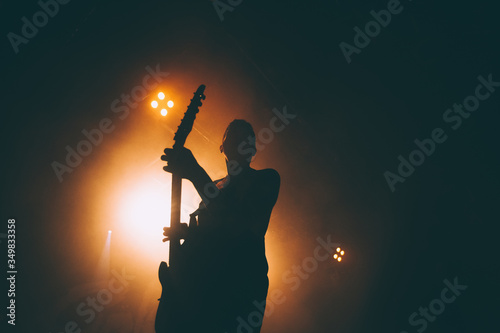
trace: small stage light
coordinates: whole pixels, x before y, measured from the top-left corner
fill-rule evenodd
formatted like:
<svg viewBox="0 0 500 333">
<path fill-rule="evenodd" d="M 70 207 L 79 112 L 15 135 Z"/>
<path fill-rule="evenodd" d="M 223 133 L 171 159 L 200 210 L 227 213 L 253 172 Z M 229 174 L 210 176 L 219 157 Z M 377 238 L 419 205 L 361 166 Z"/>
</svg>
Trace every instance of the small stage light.
<svg viewBox="0 0 500 333">
<path fill-rule="evenodd" d="M 158 92 L 157 96 L 159 100 L 155 100 L 151 101 L 151 104 L 152 108 L 156 109 L 160 109 L 160 113 L 162 116 L 166 116 L 168 114 L 168 110 L 174 106 L 174 102 L 171 100 L 166 101 L 166 94 L 162 92 Z"/>
<path fill-rule="evenodd" d="M 333 256 L 333 259 L 335 259 L 339 262 L 343 261 L 342 260 L 342 256 L 344 256 L 345 252 L 346 251 L 342 250 L 339 246 L 336 250 L 337 254 L 336 252 Z"/>
<path fill-rule="evenodd" d="M 111 234 L 113 232 L 110 230 L 108 230 L 108 234 Z"/>
</svg>

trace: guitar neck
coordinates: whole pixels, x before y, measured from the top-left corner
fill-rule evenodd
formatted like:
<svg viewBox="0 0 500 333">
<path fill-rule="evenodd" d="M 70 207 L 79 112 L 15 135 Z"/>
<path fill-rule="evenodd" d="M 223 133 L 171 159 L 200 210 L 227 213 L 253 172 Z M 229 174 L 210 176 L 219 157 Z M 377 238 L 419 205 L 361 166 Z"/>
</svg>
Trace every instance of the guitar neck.
<svg viewBox="0 0 500 333">
<path fill-rule="evenodd" d="M 171 207 L 170 226 L 174 232 L 180 228 L 181 224 L 180 217 L 181 219 L 181 200 L 182 182 L 182 178 L 175 173 L 172 173 Z M 180 249 L 180 239 L 171 239 L 169 246 L 169 266 L 175 267 L 179 256 L 178 254 Z"/>
<path fill-rule="evenodd" d="M 193 127 L 193 124 L 202 102 L 205 98 L 204 92 L 205 88 L 205 85 L 200 85 L 194 95 L 174 136 L 174 142 L 173 149 L 178 151 L 183 148 L 187 138 Z M 179 234 L 178 232 L 181 226 L 181 201 L 182 179 L 178 174 L 172 172 L 171 212 L 170 226 L 174 234 Z M 169 247 L 170 251 L 169 258 L 169 266 L 176 266 L 179 259 L 180 246 L 180 239 L 171 238 Z"/>
</svg>

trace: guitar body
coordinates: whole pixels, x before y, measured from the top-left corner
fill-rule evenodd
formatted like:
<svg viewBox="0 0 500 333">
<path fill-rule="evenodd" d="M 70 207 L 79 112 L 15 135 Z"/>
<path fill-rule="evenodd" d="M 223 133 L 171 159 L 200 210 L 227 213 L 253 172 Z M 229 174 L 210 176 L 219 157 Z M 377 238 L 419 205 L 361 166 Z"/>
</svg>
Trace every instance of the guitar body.
<svg viewBox="0 0 500 333">
<path fill-rule="evenodd" d="M 170 239 L 169 250 L 169 265 L 165 262 L 161 263 L 159 269 L 159 279 L 162 286 L 162 293 L 160 298 L 155 321 L 155 329 L 156 333 L 185 333 L 197 331 L 196 325 L 198 325 L 192 315 L 196 310 L 196 293 L 195 289 L 191 288 L 192 283 L 190 275 L 191 271 L 190 266 L 194 264 L 189 262 L 182 253 L 180 239 Z M 174 137 L 174 142 L 173 151 L 183 148 L 188 135 L 191 131 L 196 115 L 205 97 L 204 93 L 205 85 L 200 85 L 191 101 Z M 181 207 L 182 178 L 173 172 L 172 177 L 171 210 L 170 227 L 174 230 L 181 227 L 180 215 Z"/>
<path fill-rule="evenodd" d="M 162 291 L 155 319 L 155 333 L 181 332 L 182 322 L 176 314 L 176 310 L 179 310 L 176 300 L 180 297 L 176 293 L 176 289 L 172 280 L 170 269 L 166 262 L 161 262 L 158 273 L 160 282 L 162 287 Z"/>
<path fill-rule="evenodd" d="M 161 262 L 158 273 L 160 282 L 162 286 L 162 293 L 160 298 L 155 321 L 155 329 L 156 333 L 186 333 L 197 332 L 206 326 L 202 326 L 207 323 L 202 320 L 203 312 L 200 306 L 200 295 L 203 288 L 200 284 L 201 280 L 196 280 L 199 275 L 195 273 L 200 271 L 195 258 L 188 256 L 183 259 L 181 255 L 181 260 L 195 259 L 185 264 L 175 267 L 168 266 L 166 262 Z"/>
</svg>

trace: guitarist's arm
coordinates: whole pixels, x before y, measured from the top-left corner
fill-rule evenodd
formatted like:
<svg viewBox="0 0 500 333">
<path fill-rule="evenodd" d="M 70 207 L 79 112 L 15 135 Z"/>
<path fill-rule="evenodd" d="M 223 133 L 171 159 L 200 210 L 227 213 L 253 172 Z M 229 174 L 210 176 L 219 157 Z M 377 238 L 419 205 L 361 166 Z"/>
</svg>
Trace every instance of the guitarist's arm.
<svg viewBox="0 0 500 333">
<path fill-rule="evenodd" d="M 169 164 L 163 169 L 168 172 L 176 172 L 183 178 L 190 180 L 204 202 L 209 212 L 215 216 L 222 211 L 232 220 L 238 219 L 242 223 L 231 224 L 231 226 L 213 226 L 216 227 L 230 227 L 232 232 L 237 233 L 249 229 L 259 234 L 265 231 L 270 213 L 277 199 L 280 185 L 280 176 L 275 170 L 269 169 L 258 171 L 259 175 L 254 183 L 253 181 L 244 194 L 236 204 L 228 199 L 222 191 L 212 196 L 207 195 L 209 187 L 213 186 L 213 181 L 207 173 L 198 163 L 189 149 L 183 148 L 179 151 L 174 153 L 173 149 L 166 148 L 161 159 L 168 162 Z M 254 225 L 256 221 L 266 223 L 266 225 Z"/>
<path fill-rule="evenodd" d="M 251 231 L 257 235 L 264 235 L 266 231 L 272 209 L 276 202 L 280 186 L 280 176 L 275 170 L 269 169 L 258 171 L 258 175 L 255 180 L 248 182 L 248 186 L 242 190 L 241 196 L 236 200 L 233 198 L 227 198 L 223 191 L 219 192 L 211 198 L 206 198 L 206 190 L 212 181 L 206 172 L 200 167 L 199 173 L 191 180 L 193 184 L 202 198 L 209 212 L 215 216 L 220 216 L 220 212 L 229 219 L 227 221 L 238 221 L 238 223 L 231 223 L 228 225 L 218 225 L 213 227 L 222 227 L 232 234 L 238 234 L 242 232 Z"/>
</svg>

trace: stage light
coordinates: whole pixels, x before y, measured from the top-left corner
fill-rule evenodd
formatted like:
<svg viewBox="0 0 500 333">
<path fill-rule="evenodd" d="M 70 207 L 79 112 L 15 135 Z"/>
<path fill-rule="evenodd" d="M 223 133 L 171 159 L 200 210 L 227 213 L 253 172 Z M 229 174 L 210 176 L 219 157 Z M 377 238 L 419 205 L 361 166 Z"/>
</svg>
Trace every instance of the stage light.
<svg viewBox="0 0 500 333">
<path fill-rule="evenodd" d="M 336 249 L 336 253 L 334 253 L 333 258 L 334 259 L 335 259 L 339 262 L 343 261 L 342 260 L 343 255 L 344 257 L 345 251 L 343 250 L 339 247 Z"/>
<path fill-rule="evenodd" d="M 158 92 L 157 96 L 159 100 L 155 100 L 151 101 L 151 104 L 152 108 L 156 109 L 160 109 L 160 113 L 162 116 L 166 116 L 168 114 L 168 110 L 174 106 L 174 102 L 171 100 L 166 101 L 166 94 L 162 92 Z"/>
<path fill-rule="evenodd" d="M 108 279 L 110 270 L 110 246 L 111 234 L 111 230 L 108 230 L 107 237 L 98 262 L 95 270 L 94 275 L 96 281 L 104 281 Z"/>
</svg>

